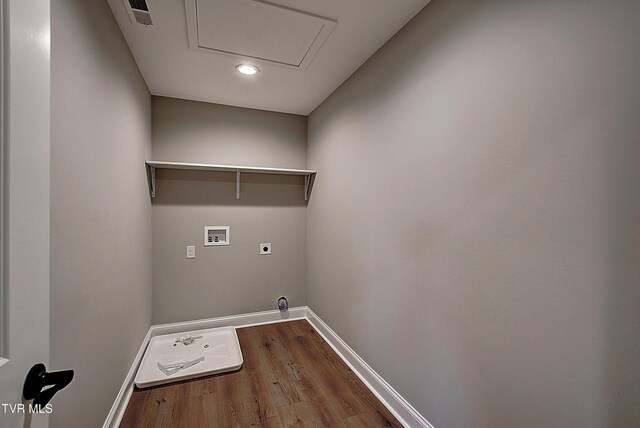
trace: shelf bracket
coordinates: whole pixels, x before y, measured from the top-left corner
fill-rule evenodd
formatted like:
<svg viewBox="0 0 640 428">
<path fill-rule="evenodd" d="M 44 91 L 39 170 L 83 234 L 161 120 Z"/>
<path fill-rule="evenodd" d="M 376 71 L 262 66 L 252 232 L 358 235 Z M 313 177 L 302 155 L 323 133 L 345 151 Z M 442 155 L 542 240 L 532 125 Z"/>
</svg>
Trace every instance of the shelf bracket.
<svg viewBox="0 0 640 428">
<path fill-rule="evenodd" d="M 240 171 L 236 171 L 236 199 L 239 200 L 240 198 Z"/>
<path fill-rule="evenodd" d="M 305 182 L 304 197 L 305 201 L 308 201 L 310 196 L 313 185 L 314 180 L 315 178 L 315 174 L 307 174 L 309 175 L 305 175 Z"/>
<path fill-rule="evenodd" d="M 156 193 L 156 182 L 155 171 L 155 167 L 151 166 L 150 169 L 150 179 L 151 185 L 150 189 L 151 197 L 155 199 Z"/>
</svg>

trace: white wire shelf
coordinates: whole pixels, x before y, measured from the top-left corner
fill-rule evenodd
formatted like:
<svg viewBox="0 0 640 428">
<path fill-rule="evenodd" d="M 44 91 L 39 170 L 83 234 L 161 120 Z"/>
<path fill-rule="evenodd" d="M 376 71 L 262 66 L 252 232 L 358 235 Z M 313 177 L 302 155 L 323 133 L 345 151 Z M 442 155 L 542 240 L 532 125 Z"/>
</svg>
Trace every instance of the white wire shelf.
<svg viewBox="0 0 640 428">
<path fill-rule="evenodd" d="M 155 169 L 162 169 L 195 170 L 204 171 L 231 172 L 236 172 L 236 199 L 240 199 L 240 173 L 266 174 L 304 176 L 305 182 L 304 199 L 308 200 L 310 195 L 317 171 L 313 170 L 277 168 L 211 164 L 190 163 L 159 161 L 145 161 L 146 165 L 149 169 L 150 187 L 151 196 L 155 198 L 156 190 L 156 186 Z"/>
</svg>

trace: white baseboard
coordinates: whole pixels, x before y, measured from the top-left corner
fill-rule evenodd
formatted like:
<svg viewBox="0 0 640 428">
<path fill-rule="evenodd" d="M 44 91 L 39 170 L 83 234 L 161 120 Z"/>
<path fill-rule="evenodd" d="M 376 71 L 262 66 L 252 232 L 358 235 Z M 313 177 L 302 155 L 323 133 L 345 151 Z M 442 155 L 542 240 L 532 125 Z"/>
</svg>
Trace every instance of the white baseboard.
<svg viewBox="0 0 640 428">
<path fill-rule="evenodd" d="M 276 310 L 184 322 L 157 325 L 151 326 L 144 339 L 111 409 L 104 423 L 103 428 L 117 428 L 121 422 L 134 388 L 134 378 L 150 339 L 159 335 L 189 332 L 187 331 L 227 326 L 244 327 L 303 319 L 307 319 L 314 328 L 350 368 L 399 421 L 406 427 L 434 428 L 434 427 L 362 359 L 323 321 L 309 307 L 295 307 L 284 313 Z"/>
<path fill-rule="evenodd" d="M 413 427 L 432 428 L 434 427 L 379 375 L 356 353 L 323 321 L 308 307 L 306 319 L 360 379 L 401 423 L 406 427 Z"/>
<path fill-rule="evenodd" d="M 117 428 L 120 424 L 133 391 L 133 382 L 139 366 L 142 360 L 145 351 L 151 337 L 151 327 L 145 336 L 141 345 L 129 370 L 103 425 L 103 428 Z"/>
<path fill-rule="evenodd" d="M 294 307 L 285 312 L 274 310 L 245 314 L 220 317 L 202 320 L 163 324 L 151 326 L 152 337 L 160 335 L 179 333 L 195 330 L 214 328 L 226 326 L 245 327 L 307 318 L 306 317 L 307 307 Z"/>
</svg>

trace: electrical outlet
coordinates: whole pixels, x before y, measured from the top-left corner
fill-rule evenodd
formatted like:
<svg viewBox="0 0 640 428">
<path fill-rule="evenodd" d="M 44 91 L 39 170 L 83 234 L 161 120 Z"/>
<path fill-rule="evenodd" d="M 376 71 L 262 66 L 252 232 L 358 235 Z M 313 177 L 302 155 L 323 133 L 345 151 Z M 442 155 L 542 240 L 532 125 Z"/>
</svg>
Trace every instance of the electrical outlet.
<svg viewBox="0 0 640 428">
<path fill-rule="evenodd" d="M 186 249 L 186 258 L 189 259 L 194 259 L 195 257 L 195 246 L 187 246 Z"/>
<path fill-rule="evenodd" d="M 270 255 L 271 253 L 271 243 L 264 243 L 260 244 L 260 250 L 259 254 L 262 255 Z"/>
</svg>

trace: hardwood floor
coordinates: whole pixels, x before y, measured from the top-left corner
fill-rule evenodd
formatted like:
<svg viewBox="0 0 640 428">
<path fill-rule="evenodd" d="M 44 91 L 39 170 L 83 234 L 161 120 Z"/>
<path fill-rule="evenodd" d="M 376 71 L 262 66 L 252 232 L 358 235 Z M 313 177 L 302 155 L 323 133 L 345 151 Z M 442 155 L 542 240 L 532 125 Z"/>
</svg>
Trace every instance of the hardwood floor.
<svg viewBox="0 0 640 428">
<path fill-rule="evenodd" d="M 243 368 L 236 372 L 213 376 L 141 390 L 135 388 L 120 427 L 240 427 L 253 426 L 276 427 L 400 427 L 401 425 L 316 332 L 306 319 L 247 328 L 237 329 L 244 360 Z"/>
</svg>

